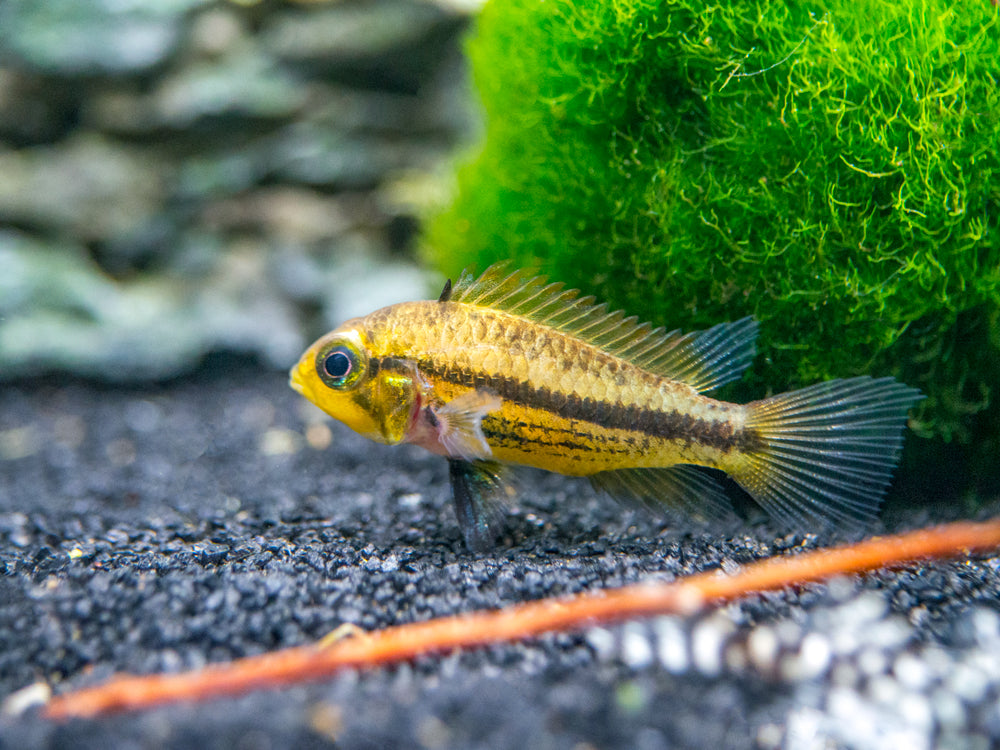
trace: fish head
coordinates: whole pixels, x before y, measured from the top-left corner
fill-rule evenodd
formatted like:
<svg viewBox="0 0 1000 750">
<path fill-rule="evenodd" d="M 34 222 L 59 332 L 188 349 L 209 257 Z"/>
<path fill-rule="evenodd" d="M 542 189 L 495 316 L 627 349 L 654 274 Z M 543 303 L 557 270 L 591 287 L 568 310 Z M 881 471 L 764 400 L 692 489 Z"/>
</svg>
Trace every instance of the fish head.
<svg viewBox="0 0 1000 750">
<path fill-rule="evenodd" d="M 417 396 L 416 386 L 406 374 L 387 371 L 373 372 L 371 365 L 372 342 L 368 341 L 362 319 L 353 319 L 320 338 L 308 348 L 290 372 L 290 386 L 325 412 L 363 436 L 380 443 L 395 444 L 403 441 L 409 428 Z"/>
</svg>

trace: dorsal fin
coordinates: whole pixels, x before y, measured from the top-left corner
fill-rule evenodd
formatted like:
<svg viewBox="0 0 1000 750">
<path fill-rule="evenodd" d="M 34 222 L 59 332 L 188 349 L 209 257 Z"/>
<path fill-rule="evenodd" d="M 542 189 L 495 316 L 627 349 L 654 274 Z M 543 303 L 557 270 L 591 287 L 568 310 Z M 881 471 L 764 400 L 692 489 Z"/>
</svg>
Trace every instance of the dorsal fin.
<svg viewBox="0 0 1000 750">
<path fill-rule="evenodd" d="M 452 291 L 452 281 L 449 277 L 446 281 L 441 293 L 439 294 L 438 302 L 446 302 L 451 299 Z"/>
<path fill-rule="evenodd" d="M 750 317 L 731 323 L 722 323 L 704 331 L 684 334 L 678 331 L 669 332 L 625 315 L 622 311 L 609 311 L 606 304 L 596 304 L 593 296 L 581 297 L 578 289 L 565 290 L 562 283 L 547 283 L 547 279 L 522 270 L 512 270 L 509 262 L 504 261 L 491 266 L 476 279 L 466 270 L 451 289 L 451 301 L 503 310 L 575 337 L 657 375 L 685 383 L 700 391 L 710 390 L 740 377 L 755 355 L 757 323 Z"/>
</svg>

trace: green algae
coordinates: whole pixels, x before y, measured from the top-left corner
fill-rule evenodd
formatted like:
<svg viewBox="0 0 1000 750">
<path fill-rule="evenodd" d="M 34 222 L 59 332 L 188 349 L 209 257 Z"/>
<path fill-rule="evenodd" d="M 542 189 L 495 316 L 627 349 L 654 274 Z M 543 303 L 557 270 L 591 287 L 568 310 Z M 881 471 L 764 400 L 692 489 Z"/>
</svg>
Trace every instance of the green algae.
<svg viewBox="0 0 1000 750">
<path fill-rule="evenodd" d="M 758 393 L 864 372 L 895 375 L 929 394 L 916 414 L 915 428 L 927 435 L 968 440 L 996 439 L 990 389 L 1000 373 L 1000 156 L 1000 26 L 998 8 L 988 2 L 956 4 L 940 0 L 731 3 L 494 0 L 485 7 L 467 47 L 486 118 L 485 140 L 458 168 L 454 203 L 430 222 L 424 240 L 430 262 L 450 274 L 506 257 L 530 265 L 651 321 L 691 330 L 752 313 L 762 322 L 761 351 L 749 383 Z"/>
</svg>

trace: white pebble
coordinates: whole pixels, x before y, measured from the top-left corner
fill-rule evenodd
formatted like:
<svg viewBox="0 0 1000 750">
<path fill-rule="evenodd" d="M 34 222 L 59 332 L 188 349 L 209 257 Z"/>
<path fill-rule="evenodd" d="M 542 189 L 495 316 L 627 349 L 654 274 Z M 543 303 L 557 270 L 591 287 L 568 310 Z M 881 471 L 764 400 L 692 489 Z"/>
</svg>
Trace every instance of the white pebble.
<svg viewBox="0 0 1000 750">
<path fill-rule="evenodd" d="M 647 667 L 653 662 L 653 651 L 648 633 L 641 623 L 633 622 L 627 622 L 623 628 L 622 645 L 621 653 L 623 662 L 632 669 L 641 669 Z"/>
<path fill-rule="evenodd" d="M 697 669 L 704 675 L 710 677 L 716 676 L 721 672 L 722 664 L 722 652 L 725 640 L 733 630 L 732 623 L 719 617 L 710 617 L 698 623 L 692 634 L 692 660 Z"/>
<path fill-rule="evenodd" d="M 419 507 L 423 500 L 422 493 L 406 493 L 398 496 L 398 501 L 401 507 L 407 509 L 413 509 Z"/>
<path fill-rule="evenodd" d="M 980 646 L 988 650 L 994 649 L 1000 639 L 1000 617 L 996 612 L 991 609 L 980 607 L 973 612 L 972 619 L 973 628 Z"/>
<path fill-rule="evenodd" d="M 774 626 L 776 635 L 781 645 L 789 647 L 793 647 L 799 643 L 802 638 L 802 627 L 794 621 L 789 619 L 778 621 Z"/>
<path fill-rule="evenodd" d="M 724 654 L 723 654 L 725 665 L 728 671 L 735 674 L 743 673 L 746 669 L 748 665 L 748 660 L 747 651 L 742 644 L 736 643 L 729 643 L 724 649 Z"/>
<path fill-rule="evenodd" d="M 874 592 L 869 592 L 860 595 L 852 601 L 847 603 L 840 608 L 840 613 L 844 618 L 844 623 L 853 623 L 856 628 L 863 623 L 875 622 L 881 620 L 885 615 L 888 609 L 888 603 L 884 596 Z"/>
<path fill-rule="evenodd" d="M 756 745 L 763 750 L 776 750 L 781 747 L 785 732 L 780 725 L 772 723 L 767 723 L 759 727 L 756 734 Z"/>
<path fill-rule="evenodd" d="M 884 675 L 879 675 L 869 680 L 867 687 L 867 693 L 875 703 L 894 710 L 896 705 L 900 699 L 901 691 L 899 684 L 895 679 Z"/>
<path fill-rule="evenodd" d="M 946 681 L 946 685 L 959 697 L 970 703 L 976 703 L 982 699 L 989 687 L 989 681 L 986 674 L 975 665 L 963 662 L 956 664 Z"/>
<path fill-rule="evenodd" d="M 940 688 L 934 691 L 931 699 L 934 713 L 943 731 L 964 726 L 966 722 L 966 712 L 959 698 L 947 689 Z"/>
<path fill-rule="evenodd" d="M 765 672 L 773 672 L 779 649 L 779 640 L 773 629 L 767 626 L 757 626 L 750 635 L 747 642 L 747 649 L 751 663 L 759 670 Z"/>
<path fill-rule="evenodd" d="M 924 661 L 909 653 L 904 652 L 897 657 L 893 665 L 893 672 L 904 687 L 917 691 L 923 691 L 931 681 L 931 674 Z"/>
<path fill-rule="evenodd" d="M 924 648 L 921 655 L 924 663 L 930 673 L 932 679 L 943 679 L 950 673 L 954 665 L 954 660 L 945 649 L 939 646 L 931 645 Z"/>
<path fill-rule="evenodd" d="M 854 690 L 836 687 L 830 691 L 827 701 L 828 710 L 836 723 L 843 722 L 845 726 L 850 725 L 853 736 L 863 736 L 873 734 L 875 729 L 872 714 L 868 704 Z"/>
<path fill-rule="evenodd" d="M 899 617 L 893 617 L 871 624 L 865 628 L 865 642 L 884 649 L 891 649 L 903 646 L 910 638 L 913 632 L 911 626 Z"/>
<path fill-rule="evenodd" d="M 882 650 L 872 647 L 866 647 L 860 653 L 857 661 L 860 671 L 864 674 L 869 676 L 882 675 L 887 669 L 887 656 Z"/>
<path fill-rule="evenodd" d="M 800 648 L 799 663 L 799 672 L 797 679 L 801 680 L 814 679 L 824 673 L 829 666 L 831 659 L 831 651 L 829 643 L 826 637 L 816 632 L 811 632 L 803 640 Z"/>
<path fill-rule="evenodd" d="M 827 740 L 826 725 L 829 721 L 824 714 L 811 707 L 803 707 L 792 711 L 787 718 L 787 731 L 784 744 L 785 750 L 825 750 L 830 746 Z"/>
<path fill-rule="evenodd" d="M 929 701 L 922 695 L 910 692 L 904 692 L 898 703 L 899 715 L 907 725 L 925 732 L 930 732 L 933 728 L 934 720 Z"/>
<path fill-rule="evenodd" d="M 854 577 L 848 576 L 842 576 L 831 579 L 827 584 L 828 593 L 831 599 L 840 602 L 847 601 L 851 596 L 855 594 L 858 588 L 857 581 Z"/>
<path fill-rule="evenodd" d="M 595 627 L 588 630 L 585 637 L 588 644 L 595 652 L 599 660 L 606 661 L 615 653 L 616 645 L 616 639 L 612 632 L 605 628 Z"/>
<path fill-rule="evenodd" d="M 36 682 L 7 695 L 2 702 L 2 714 L 6 716 L 18 716 L 32 708 L 46 704 L 50 699 L 52 694 L 50 686 L 43 682 Z"/>
<path fill-rule="evenodd" d="M 660 617 L 652 625 L 657 637 L 657 656 L 661 664 L 670 672 L 674 674 L 682 674 L 689 669 L 688 642 L 686 634 L 677 619 L 669 617 Z"/>
</svg>

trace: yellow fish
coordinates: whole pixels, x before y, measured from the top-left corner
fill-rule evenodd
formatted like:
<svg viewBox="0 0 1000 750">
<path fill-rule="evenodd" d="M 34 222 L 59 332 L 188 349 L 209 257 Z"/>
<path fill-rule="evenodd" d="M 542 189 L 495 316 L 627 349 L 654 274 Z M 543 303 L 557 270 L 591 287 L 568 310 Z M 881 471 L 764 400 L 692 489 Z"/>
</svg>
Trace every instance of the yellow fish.
<svg viewBox="0 0 1000 750">
<path fill-rule="evenodd" d="M 493 546 L 500 522 L 491 496 L 499 489 L 498 464 L 521 464 L 589 479 L 614 495 L 704 518 L 727 516 L 730 508 L 717 476 L 699 467 L 725 471 L 777 520 L 800 529 L 822 524 L 853 527 L 875 517 L 901 450 L 908 409 L 923 396 L 918 391 L 888 378 L 859 377 L 831 381 L 743 405 L 716 400 L 702 394 L 740 377 L 755 355 L 756 322 L 748 318 L 689 334 L 654 329 L 558 284 L 497 263 L 476 279 L 465 272 L 453 288 L 449 280 L 438 300 L 400 303 L 348 321 L 313 343 L 290 373 L 290 386 L 335 418 L 373 441 L 389 444 L 413 443 L 448 458 L 457 514 L 468 548 L 483 551 Z"/>
</svg>

